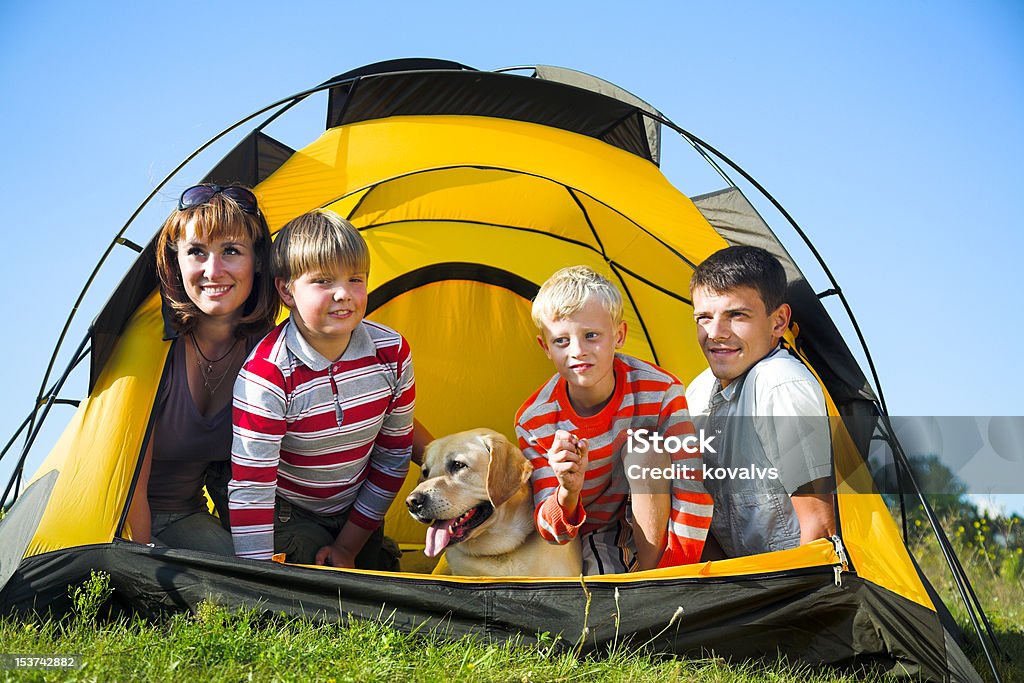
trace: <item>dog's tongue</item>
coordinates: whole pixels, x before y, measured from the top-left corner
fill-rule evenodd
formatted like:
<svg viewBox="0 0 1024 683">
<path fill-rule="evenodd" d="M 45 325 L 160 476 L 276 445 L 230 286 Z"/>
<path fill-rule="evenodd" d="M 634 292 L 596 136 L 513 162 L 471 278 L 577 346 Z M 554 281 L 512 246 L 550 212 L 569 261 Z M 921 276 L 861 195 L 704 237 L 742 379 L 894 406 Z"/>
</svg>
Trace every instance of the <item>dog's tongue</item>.
<svg viewBox="0 0 1024 683">
<path fill-rule="evenodd" d="M 451 534 L 448 520 L 442 520 L 434 523 L 428 528 L 426 533 L 425 554 L 430 557 L 435 557 L 441 553 L 448 544 L 451 538 Z"/>
</svg>

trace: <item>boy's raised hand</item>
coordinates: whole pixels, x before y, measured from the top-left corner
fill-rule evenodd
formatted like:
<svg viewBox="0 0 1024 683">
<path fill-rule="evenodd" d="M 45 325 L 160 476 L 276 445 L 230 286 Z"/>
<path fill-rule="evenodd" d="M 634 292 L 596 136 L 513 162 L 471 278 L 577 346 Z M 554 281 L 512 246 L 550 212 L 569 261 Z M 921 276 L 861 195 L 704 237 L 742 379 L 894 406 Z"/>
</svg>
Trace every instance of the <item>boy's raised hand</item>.
<svg viewBox="0 0 1024 683">
<path fill-rule="evenodd" d="M 578 506 L 588 464 L 588 445 L 586 439 L 580 439 L 570 432 L 563 430 L 559 430 L 555 433 L 551 448 L 548 453 L 548 461 L 560 484 L 557 494 L 559 505 L 566 511 L 573 513 Z"/>
</svg>

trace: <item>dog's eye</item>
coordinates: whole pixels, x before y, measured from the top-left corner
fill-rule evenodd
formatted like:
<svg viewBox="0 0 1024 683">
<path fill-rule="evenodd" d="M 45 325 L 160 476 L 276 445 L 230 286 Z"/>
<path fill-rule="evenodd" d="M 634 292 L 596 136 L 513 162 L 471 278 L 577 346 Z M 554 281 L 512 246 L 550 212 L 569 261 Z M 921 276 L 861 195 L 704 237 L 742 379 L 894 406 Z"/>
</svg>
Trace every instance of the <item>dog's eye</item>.
<svg viewBox="0 0 1024 683">
<path fill-rule="evenodd" d="M 449 463 L 449 470 L 451 473 L 455 473 L 467 467 L 467 465 L 460 461 L 454 460 Z"/>
</svg>

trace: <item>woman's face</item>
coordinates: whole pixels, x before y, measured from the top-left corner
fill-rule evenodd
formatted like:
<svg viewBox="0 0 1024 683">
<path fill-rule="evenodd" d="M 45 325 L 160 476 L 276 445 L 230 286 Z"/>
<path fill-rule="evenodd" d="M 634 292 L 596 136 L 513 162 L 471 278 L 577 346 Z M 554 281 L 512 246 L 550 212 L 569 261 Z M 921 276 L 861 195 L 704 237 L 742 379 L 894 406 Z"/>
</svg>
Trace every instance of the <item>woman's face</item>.
<svg viewBox="0 0 1024 683">
<path fill-rule="evenodd" d="M 243 307 L 252 290 L 256 263 L 253 246 L 249 238 L 208 238 L 204 240 L 197 237 L 193 219 L 186 224 L 184 238 L 177 242 L 177 258 L 186 294 L 205 315 L 216 318 L 225 317 L 237 319 L 241 317 Z"/>
</svg>

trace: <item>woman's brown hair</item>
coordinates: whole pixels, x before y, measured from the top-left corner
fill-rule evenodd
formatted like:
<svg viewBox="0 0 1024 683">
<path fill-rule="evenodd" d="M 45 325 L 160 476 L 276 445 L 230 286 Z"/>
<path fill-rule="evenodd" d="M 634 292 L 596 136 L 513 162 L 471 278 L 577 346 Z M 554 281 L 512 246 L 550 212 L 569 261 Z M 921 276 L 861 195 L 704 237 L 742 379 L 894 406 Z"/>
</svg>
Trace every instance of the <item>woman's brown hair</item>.
<svg viewBox="0 0 1024 683">
<path fill-rule="evenodd" d="M 204 241 L 235 238 L 248 238 L 252 245 L 255 259 L 254 279 L 251 293 L 243 306 L 242 315 L 236 328 L 236 335 L 240 337 L 267 331 L 275 324 L 279 308 L 279 302 L 270 268 L 271 239 L 268 227 L 261 214 L 247 213 L 232 199 L 223 193 L 217 193 L 206 203 L 185 209 L 175 209 L 164 223 L 159 234 L 156 249 L 157 270 L 161 286 L 161 293 L 173 313 L 172 323 L 179 333 L 189 332 L 195 327 L 197 319 L 203 314 L 186 293 L 177 259 L 177 243 L 184 238 L 188 223 L 193 220 L 196 237 Z"/>
</svg>

